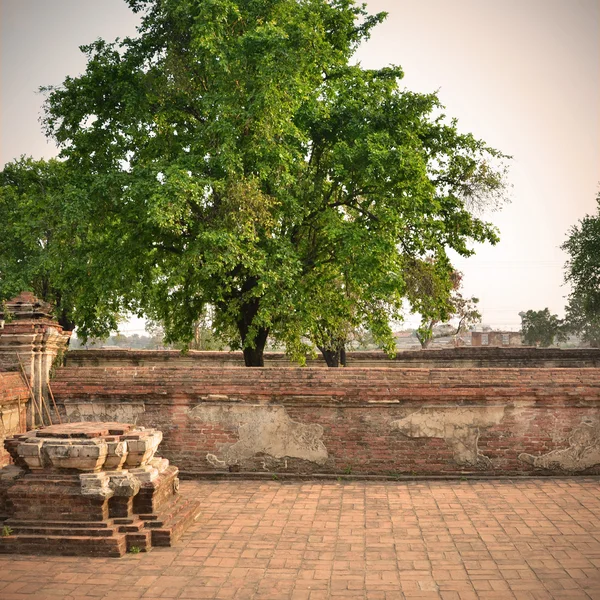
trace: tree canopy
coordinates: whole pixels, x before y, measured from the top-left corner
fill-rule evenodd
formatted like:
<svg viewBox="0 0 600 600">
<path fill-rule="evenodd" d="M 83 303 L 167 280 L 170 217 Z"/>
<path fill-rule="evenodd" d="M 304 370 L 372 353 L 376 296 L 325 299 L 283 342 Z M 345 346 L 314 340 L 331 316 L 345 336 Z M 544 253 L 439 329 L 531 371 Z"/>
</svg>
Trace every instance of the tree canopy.
<svg viewBox="0 0 600 600">
<path fill-rule="evenodd" d="M 570 229 L 567 241 L 561 247 L 570 255 L 566 265 L 566 281 L 572 285 L 572 292 L 579 308 L 578 312 L 582 311 L 591 316 L 600 316 L 600 191 L 597 196 L 597 215 L 587 215 Z"/>
<path fill-rule="evenodd" d="M 393 347 L 389 318 L 399 318 L 403 299 L 411 295 L 408 273 L 434 261 L 439 295 L 420 307 L 436 315 L 446 310 L 453 271 L 446 250 L 469 256 L 471 242 L 497 242 L 497 231 L 472 210 L 479 203 L 503 196 L 504 156 L 447 120 L 436 94 L 417 94 L 401 89 L 402 68 L 365 69 L 351 62 L 352 54 L 386 15 L 370 15 L 352 0 L 127 0 L 131 8 L 143 16 L 137 37 L 109 43 L 101 39 L 81 49 L 88 55 L 86 72 L 48 91 L 44 123 L 48 135 L 57 140 L 74 189 L 67 202 L 71 234 L 82 250 L 69 258 L 79 264 L 77 284 L 82 306 L 75 301 L 73 314 L 82 336 L 99 334 L 106 321 L 98 318 L 107 311 L 131 310 L 162 322 L 169 339 L 189 340 L 206 305 L 214 306 L 214 325 L 230 346 L 243 348 L 247 365 L 260 365 L 267 336 L 284 343 L 292 356 L 304 355 L 306 335 L 334 340 L 343 322 L 368 325 L 381 345 Z"/>
<path fill-rule="evenodd" d="M 561 246 L 569 255 L 566 267 L 565 281 L 571 284 L 572 288 L 566 309 L 566 320 L 571 331 L 580 334 L 584 341 L 588 342 L 594 347 L 600 347 L 600 191 L 597 196 L 597 215 L 587 215 L 570 229 L 568 240 Z"/>
<path fill-rule="evenodd" d="M 596 312 L 587 309 L 584 299 L 576 294 L 571 294 L 568 299 L 568 303 L 566 307 L 565 323 L 568 331 L 579 335 L 583 341 L 587 343 L 594 348 L 600 348 L 600 311 Z"/>
<path fill-rule="evenodd" d="M 58 258 L 58 249 L 64 236 L 66 223 L 62 217 L 61 205 L 66 192 L 65 169 L 63 163 L 53 160 L 46 162 L 24 157 L 6 165 L 0 175 L 0 301 L 16 296 L 23 290 L 32 290 L 39 298 L 56 306 L 58 315 L 65 318 L 72 308 L 66 291 L 61 283 L 64 274 Z"/>
<path fill-rule="evenodd" d="M 66 163 L 53 159 L 46 161 L 23 157 L 5 165 L 0 175 L 0 301 L 5 301 L 25 290 L 34 292 L 37 297 L 53 305 L 58 322 L 68 331 L 72 331 L 76 324 L 93 321 L 96 334 L 103 338 L 116 329 L 122 319 L 120 302 L 114 297 L 105 272 L 94 268 L 94 261 L 104 261 L 108 259 L 105 242 L 107 232 L 103 232 L 84 220 L 88 214 L 82 208 L 87 193 L 78 186 Z"/>
<path fill-rule="evenodd" d="M 522 332 L 523 340 L 526 345 L 546 347 L 550 346 L 556 341 L 564 341 L 566 338 L 566 330 L 564 326 L 564 322 L 555 314 L 551 314 L 548 308 L 539 311 L 531 310 L 519 313 L 522 320 Z"/>
<path fill-rule="evenodd" d="M 451 276 L 452 289 L 449 295 L 446 290 L 437 290 L 436 286 L 440 278 L 436 276 L 435 265 L 428 264 L 429 269 L 423 270 L 411 279 L 412 287 L 409 297 L 413 297 L 413 307 L 421 306 L 422 320 L 420 325 L 416 332 L 416 336 L 422 348 L 427 348 L 434 339 L 439 337 L 456 336 L 464 332 L 470 327 L 481 321 L 481 314 L 477 307 L 479 299 L 475 297 L 465 297 L 460 291 L 463 274 L 457 271 L 453 272 Z M 441 302 L 440 299 L 446 298 L 447 302 Z M 456 324 L 448 323 L 452 319 Z"/>
</svg>

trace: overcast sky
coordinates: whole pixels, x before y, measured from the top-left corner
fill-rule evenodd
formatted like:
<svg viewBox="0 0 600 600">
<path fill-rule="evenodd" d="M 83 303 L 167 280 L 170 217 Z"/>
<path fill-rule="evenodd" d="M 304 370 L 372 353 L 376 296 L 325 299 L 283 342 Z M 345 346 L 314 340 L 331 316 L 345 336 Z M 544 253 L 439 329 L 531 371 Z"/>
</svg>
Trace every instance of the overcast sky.
<svg viewBox="0 0 600 600">
<path fill-rule="evenodd" d="M 463 272 L 465 293 L 479 296 L 485 323 L 498 328 L 520 328 L 519 310 L 548 308 L 562 316 L 568 290 L 563 284 L 564 253 L 559 248 L 571 226 L 587 213 L 593 213 L 600 180 L 600 0 L 368 0 L 369 12 L 388 11 L 387 21 L 374 30 L 371 39 L 356 55 L 365 67 L 400 64 L 406 73 L 403 85 L 412 90 L 426 92 L 437 91 L 448 115 L 459 119 L 459 127 L 513 157 L 509 175 L 512 203 L 488 217 L 500 228 L 501 242 L 496 246 L 478 246 L 475 257 L 455 261 Z M 0 140 L 0 165 L 23 154 L 49 158 L 57 153 L 55 147 L 43 137 L 38 121 L 43 97 L 35 90 L 42 85 L 59 84 L 66 75 L 76 75 L 85 69 L 85 59 L 77 47 L 100 37 L 108 40 L 134 34 L 137 20 L 122 0 L 0 0 L 1 37 Z"/>
</svg>

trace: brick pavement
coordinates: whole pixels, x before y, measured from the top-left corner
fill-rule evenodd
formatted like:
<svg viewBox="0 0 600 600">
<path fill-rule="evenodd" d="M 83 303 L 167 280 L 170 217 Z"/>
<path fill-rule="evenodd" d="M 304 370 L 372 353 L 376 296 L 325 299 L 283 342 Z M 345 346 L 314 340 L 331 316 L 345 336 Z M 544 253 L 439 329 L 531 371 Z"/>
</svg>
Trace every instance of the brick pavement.
<svg viewBox="0 0 600 600">
<path fill-rule="evenodd" d="M 370 600 L 429 598 L 448 600 L 493 599 L 541 600 L 546 599 L 600 599 L 600 479 L 596 478 L 433 482 L 303 482 L 253 481 L 183 482 L 182 491 L 195 494 L 204 506 L 199 519 L 174 548 L 154 549 L 150 554 L 131 554 L 122 559 L 0 556 L 0 600 L 171 598 L 188 599 L 318 600 L 328 598 L 360 598 Z"/>
</svg>

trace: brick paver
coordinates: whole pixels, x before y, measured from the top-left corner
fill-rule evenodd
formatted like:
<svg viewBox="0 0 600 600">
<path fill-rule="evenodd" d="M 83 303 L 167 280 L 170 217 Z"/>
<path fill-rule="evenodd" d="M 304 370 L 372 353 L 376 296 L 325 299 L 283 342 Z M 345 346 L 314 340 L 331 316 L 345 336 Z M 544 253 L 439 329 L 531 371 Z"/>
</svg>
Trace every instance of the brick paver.
<svg viewBox="0 0 600 600">
<path fill-rule="evenodd" d="M 600 599 L 600 480 L 596 478 L 438 482 L 296 482 L 260 481 L 184 482 L 181 490 L 196 495 L 204 506 L 199 519 L 174 548 L 154 549 L 150 554 L 131 554 L 122 559 L 0 556 L 0 600 L 172 598 L 189 599 L 317 600 L 327 598 L 381 600 L 423 598 L 450 600 L 493 599 L 541 600 L 546 599 Z"/>
</svg>

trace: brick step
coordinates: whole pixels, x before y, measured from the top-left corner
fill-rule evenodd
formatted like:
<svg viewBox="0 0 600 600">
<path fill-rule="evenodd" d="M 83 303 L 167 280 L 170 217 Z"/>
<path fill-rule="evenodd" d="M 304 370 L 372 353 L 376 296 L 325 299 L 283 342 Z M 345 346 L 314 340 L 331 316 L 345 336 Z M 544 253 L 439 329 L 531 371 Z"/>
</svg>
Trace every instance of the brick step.
<svg viewBox="0 0 600 600">
<path fill-rule="evenodd" d="M 47 536 L 68 537 L 73 536 L 74 530 L 65 523 L 65 527 L 51 527 L 44 524 L 40 524 L 25 526 L 14 525 L 10 523 L 4 524 L 10 527 L 14 535 L 26 535 Z M 82 536 L 95 538 L 100 537 L 106 538 L 114 536 L 115 530 L 106 528 L 102 529 L 88 528 L 77 528 L 76 533 L 78 537 Z"/>
<path fill-rule="evenodd" d="M 182 496 L 176 496 L 174 500 L 168 503 L 157 513 L 141 514 L 138 515 L 141 520 L 145 522 L 145 527 L 153 529 L 163 527 L 164 524 L 174 519 L 180 511 L 186 508 L 186 506 L 192 501 Z"/>
<path fill-rule="evenodd" d="M 25 554 L 48 555 L 77 556 L 104 557 L 122 557 L 127 549 L 127 544 L 125 534 L 120 534 L 110 537 L 74 536 L 40 535 L 15 534 L 5 537 L 0 537 L 0 554 Z"/>
<path fill-rule="evenodd" d="M 129 517 L 116 517 L 112 519 L 112 523 L 116 525 L 130 525 L 134 523 L 136 519 Z"/>
<path fill-rule="evenodd" d="M 169 523 L 163 529 L 152 529 L 152 542 L 153 546 L 171 546 L 175 544 L 183 534 L 194 522 L 199 514 L 200 507 L 199 503 L 191 502 L 190 506 L 183 510 Z"/>
<path fill-rule="evenodd" d="M 149 552 L 152 548 L 152 539 L 151 532 L 147 530 L 143 530 L 135 532 L 126 532 L 126 547 L 128 552 L 131 552 L 133 548 L 137 548 L 138 551 L 143 552 Z"/>
<path fill-rule="evenodd" d="M 146 524 L 152 536 L 152 546 L 173 546 L 184 532 L 196 519 L 200 511 L 200 502 L 193 500 L 179 497 L 174 506 L 169 506 L 163 511 L 159 513 L 156 519 L 150 519 L 146 520 Z"/>
<path fill-rule="evenodd" d="M 138 533 L 144 530 L 145 523 L 136 517 L 135 519 L 113 519 L 112 522 L 76 522 L 62 521 L 44 522 L 9 519 L 5 524 L 11 528 L 14 534 L 43 535 L 69 536 L 110 537 L 117 532 L 122 533 Z"/>
<path fill-rule="evenodd" d="M 118 525 L 118 531 L 124 533 L 133 533 L 143 531 L 145 527 L 145 523 L 143 521 L 139 521 L 134 524 L 124 525 Z"/>
<path fill-rule="evenodd" d="M 22 526 L 26 527 L 31 526 L 38 526 L 41 524 L 46 527 L 67 527 L 71 529 L 87 528 L 102 529 L 107 529 L 111 527 L 111 523 L 107 521 L 43 521 L 43 523 L 36 521 L 17 519 L 10 519 L 8 524 L 12 527 L 18 526 Z"/>
</svg>

